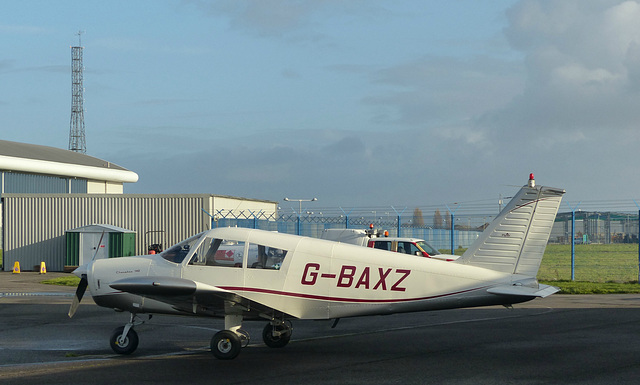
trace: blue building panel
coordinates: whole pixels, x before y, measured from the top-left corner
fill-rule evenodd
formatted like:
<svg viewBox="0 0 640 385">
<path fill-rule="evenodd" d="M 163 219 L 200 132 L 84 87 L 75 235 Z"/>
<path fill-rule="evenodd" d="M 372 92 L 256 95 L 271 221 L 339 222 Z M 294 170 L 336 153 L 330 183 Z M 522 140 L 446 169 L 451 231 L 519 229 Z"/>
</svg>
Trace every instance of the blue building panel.
<svg viewBox="0 0 640 385">
<path fill-rule="evenodd" d="M 83 179 L 70 179 L 69 184 L 71 189 L 70 193 L 75 194 L 86 194 L 87 192 L 87 180 Z"/>
<path fill-rule="evenodd" d="M 87 180 L 43 175 L 21 173 L 17 172 L 3 172 L 3 193 L 87 193 Z"/>
</svg>

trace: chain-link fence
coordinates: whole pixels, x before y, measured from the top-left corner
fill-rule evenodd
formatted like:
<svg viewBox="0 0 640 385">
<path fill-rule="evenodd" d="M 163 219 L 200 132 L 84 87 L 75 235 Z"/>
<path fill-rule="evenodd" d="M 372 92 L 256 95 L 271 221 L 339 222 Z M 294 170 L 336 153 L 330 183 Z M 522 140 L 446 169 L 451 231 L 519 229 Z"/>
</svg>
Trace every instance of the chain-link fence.
<svg viewBox="0 0 640 385">
<path fill-rule="evenodd" d="M 345 213 L 338 215 L 320 215 L 309 213 L 305 215 L 299 215 L 295 213 L 268 213 L 248 211 L 233 211 L 219 210 L 212 217 L 212 227 L 245 227 L 320 238 L 324 229 L 368 229 L 373 228 L 381 232 L 387 231 L 389 236 L 396 237 L 406 237 L 424 239 L 434 247 L 443 250 L 462 248 L 468 248 L 479 236 L 483 228 L 473 228 L 457 225 L 452 229 L 450 225 L 451 219 L 443 220 L 440 229 L 430 225 L 425 225 L 423 220 L 416 223 L 414 216 L 390 215 L 383 217 L 355 212 Z"/>
<path fill-rule="evenodd" d="M 396 210 L 354 210 L 346 211 L 341 209 L 333 212 L 326 210 L 299 214 L 295 211 L 283 213 L 268 213 L 247 211 L 218 211 L 212 216 L 211 227 L 223 227 L 232 226 L 260 229 L 320 238 L 324 229 L 368 229 L 372 226 L 379 231 L 388 231 L 389 236 L 409 237 L 423 239 L 441 251 L 449 252 L 468 248 L 496 216 L 489 214 L 457 214 L 448 211 L 445 215 L 420 216 Z M 547 249 L 540 271 L 539 278 L 549 280 L 574 280 L 601 282 L 627 282 L 638 279 L 638 213 L 585 212 L 562 212 L 558 214 L 549 240 L 550 245 Z M 572 233 L 574 242 L 573 255 L 571 245 Z"/>
</svg>

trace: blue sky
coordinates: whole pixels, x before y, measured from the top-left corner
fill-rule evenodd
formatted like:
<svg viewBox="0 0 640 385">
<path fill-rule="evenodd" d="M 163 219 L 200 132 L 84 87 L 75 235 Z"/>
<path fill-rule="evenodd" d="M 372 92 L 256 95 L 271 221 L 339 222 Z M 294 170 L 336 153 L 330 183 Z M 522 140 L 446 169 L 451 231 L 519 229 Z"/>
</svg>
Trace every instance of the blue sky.
<svg viewBox="0 0 640 385">
<path fill-rule="evenodd" d="M 374 0 L 80 1 L 44 1 L 4 2 L 0 16 L 0 119 L 2 139 L 67 148 L 71 105 L 71 46 L 78 44 L 77 32 L 81 29 L 84 49 L 85 122 L 88 154 L 120 165 L 140 174 L 139 182 L 124 186 L 127 193 L 211 193 L 272 200 L 317 197 L 320 206 L 434 205 L 507 196 L 534 171 L 539 183 L 567 189 L 567 202 L 640 198 L 637 172 L 640 112 L 640 6 L 637 1 L 378 1 Z"/>
</svg>

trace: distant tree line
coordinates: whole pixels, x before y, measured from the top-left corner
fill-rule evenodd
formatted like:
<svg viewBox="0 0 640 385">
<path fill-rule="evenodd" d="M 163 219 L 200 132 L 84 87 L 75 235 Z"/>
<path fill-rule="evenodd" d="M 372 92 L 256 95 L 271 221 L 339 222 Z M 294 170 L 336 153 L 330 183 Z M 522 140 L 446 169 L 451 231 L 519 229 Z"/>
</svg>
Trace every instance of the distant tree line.
<svg viewBox="0 0 640 385">
<path fill-rule="evenodd" d="M 435 229 L 451 229 L 451 215 L 447 214 L 443 215 L 439 209 L 436 209 L 433 216 L 433 222 L 432 227 Z M 425 227 L 425 222 L 422 210 L 419 208 L 415 208 L 413 212 L 413 218 L 409 226 L 414 227 Z M 482 231 L 489 225 L 486 223 L 481 226 L 477 227 L 471 227 L 463 225 L 456 225 L 455 228 L 457 230 L 467 230 Z"/>
</svg>

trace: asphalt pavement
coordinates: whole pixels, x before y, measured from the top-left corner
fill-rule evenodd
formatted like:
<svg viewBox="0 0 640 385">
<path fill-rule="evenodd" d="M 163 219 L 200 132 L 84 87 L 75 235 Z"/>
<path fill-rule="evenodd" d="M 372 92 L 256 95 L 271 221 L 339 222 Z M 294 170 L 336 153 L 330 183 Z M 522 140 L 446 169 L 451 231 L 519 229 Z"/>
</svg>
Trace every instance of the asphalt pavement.
<svg viewBox="0 0 640 385">
<path fill-rule="evenodd" d="M 39 272 L 23 272 L 19 273 L 7 272 L 0 272 L 0 296 L 9 294 L 40 293 L 58 293 L 75 292 L 75 288 L 66 286 L 43 284 L 42 281 L 63 277 L 69 277 L 74 275 L 70 273 L 50 272 L 41 275 Z"/>
<path fill-rule="evenodd" d="M 114 384 L 257 384 L 481 384 L 637 384 L 640 378 L 640 295 L 557 295 L 517 305 L 511 310 L 500 307 L 452 310 L 343 319 L 334 330 L 330 321 L 295 321 L 292 342 L 283 349 L 270 349 L 261 342 L 262 322 L 246 322 L 243 326 L 254 338 L 234 361 L 218 361 L 209 353 L 209 338 L 224 325 L 222 321 L 208 318 L 156 316 L 136 328 L 140 337 L 139 349 L 129 357 L 113 354 L 107 342 L 113 329 L 126 323 L 129 315 L 96 306 L 89 297 L 83 301 L 75 317 L 70 320 L 66 314 L 75 288 L 44 285 L 41 280 L 66 275 L 62 273 L 22 273 L 18 276 L 3 272 L 0 276 L 0 384 L 64 384 L 71 383 Z"/>
</svg>

